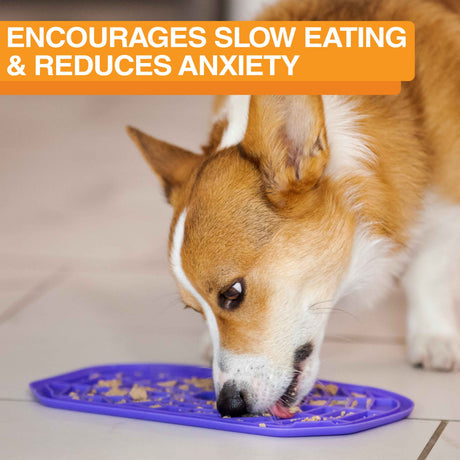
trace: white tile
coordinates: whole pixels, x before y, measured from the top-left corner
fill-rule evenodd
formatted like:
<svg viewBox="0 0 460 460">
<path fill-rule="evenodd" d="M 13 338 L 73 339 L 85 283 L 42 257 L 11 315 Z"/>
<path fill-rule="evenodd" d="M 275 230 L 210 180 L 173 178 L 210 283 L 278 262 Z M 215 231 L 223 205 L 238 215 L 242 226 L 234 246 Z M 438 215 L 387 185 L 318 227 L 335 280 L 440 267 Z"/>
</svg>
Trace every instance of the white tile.
<svg viewBox="0 0 460 460">
<path fill-rule="evenodd" d="M 0 264 L 68 263 L 81 269 L 97 269 L 123 267 L 137 270 L 157 264 L 166 267 L 166 248 L 171 209 L 165 202 L 156 179 L 124 132 L 124 126 L 130 123 L 166 140 L 197 151 L 207 134 L 211 103 L 211 97 L 174 96 L 134 97 L 81 96 L 77 97 L 2 97 L 2 110 L 0 114 L 0 132 L 3 148 L 2 160 L 5 167 L 0 170 L 0 193 L 7 198 L 0 207 L 6 225 L 0 226 Z M 337 310 L 333 313 L 328 330 L 328 338 L 332 340 L 357 337 L 363 340 L 401 339 L 404 335 L 404 312 L 399 300 L 390 299 L 381 308 L 343 312 Z"/>
<path fill-rule="evenodd" d="M 460 458 L 460 422 L 449 422 L 434 446 L 428 458 L 431 460 L 456 460 Z"/>
<path fill-rule="evenodd" d="M 5 280 L 0 280 L 0 319 L 2 314 L 8 310 L 30 290 L 34 283 L 27 280 L 14 280 L 10 282 L 6 283 Z"/>
<path fill-rule="evenodd" d="M 373 306 L 367 306 L 364 299 L 363 304 L 352 308 L 346 308 L 339 305 L 333 310 L 329 319 L 326 336 L 328 340 L 334 341 L 351 340 L 355 338 L 360 341 L 389 342 L 393 341 L 402 343 L 404 341 L 406 320 L 406 309 L 404 297 L 401 290 L 395 289 L 390 295 L 377 305 Z"/>
<path fill-rule="evenodd" d="M 189 310 L 184 311 L 169 273 L 160 270 L 145 274 L 88 272 L 75 274 L 29 305 L 15 317 L 0 326 L 0 367 L 8 370 L 9 378 L 0 382 L 0 397 L 30 398 L 26 385 L 30 381 L 77 368 L 97 364 L 124 362 L 179 362 L 202 363 L 200 338 L 205 327 L 201 316 Z M 415 401 L 414 417 L 444 419 L 457 419 L 460 412 L 460 401 L 455 397 L 460 383 L 460 374 L 428 372 L 413 368 L 406 362 L 404 346 L 396 344 L 351 343 L 326 343 L 322 351 L 322 364 L 320 376 L 340 381 L 375 386 L 402 393 Z M 432 391 L 441 387 L 443 391 Z"/>
<path fill-rule="evenodd" d="M 20 308 L 21 304 L 28 301 L 28 299 L 40 294 L 40 288 L 54 272 L 48 265 L 43 265 L 39 270 L 21 268 L 21 269 L 13 268 L 7 268 L 4 258 L 0 263 L 0 323 L 4 314 L 13 308 Z"/>
<path fill-rule="evenodd" d="M 13 460 L 32 457 L 37 460 L 54 458 L 111 460 L 126 458 L 139 459 L 143 458 L 204 460 L 211 459 L 249 459 L 262 458 L 267 459 L 315 457 L 324 460 L 333 459 L 354 460 L 367 459 L 371 455 L 374 460 L 393 458 L 416 458 L 437 426 L 437 422 L 408 420 L 360 433 L 346 436 L 285 439 L 256 436 L 174 425 L 73 412 L 48 408 L 32 402 L 0 402 L 0 442 L 3 457 Z"/>
<path fill-rule="evenodd" d="M 125 132 L 125 125 L 133 124 L 163 139 L 197 151 L 206 140 L 211 108 L 211 98 L 196 96 L 116 97 L 99 96 L 83 97 L 2 97 L 2 109 L 0 113 L 0 135 L 2 139 L 2 167 L 0 171 L 0 193 L 3 198 L 0 208 L 3 223 L 0 227 L 0 255 L 90 259 L 164 260 L 171 209 L 166 203 L 157 180 Z"/>
<path fill-rule="evenodd" d="M 19 287 L 11 288 L 3 288 L 0 292 L 0 316 L 5 312 L 11 308 L 11 306 L 15 304 L 15 302 L 23 296 L 26 291 L 27 293 L 28 286 L 23 288 Z"/>
<path fill-rule="evenodd" d="M 184 311 L 169 273 L 159 271 L 146 274 L 115 273 L 107 275 L 89 272 L 72 276 L 23 309 L 17 315 L 0 325 L 0 368 L 8 370 L 8 379 L 0 380 L 0 397 L 30 398 L 27 385 L 30 381 L 77 368 L 102 363 L 164 361 L 201 363 L 200 337 L 205 325 L 200 315 L 190 310 Z"/>
<path fill-rule="evenodd" d="M 337 343 L 327 343 L 323 345 L 320 377 L 345 382 L 373 386 L 400 393 L 415 401 L 415 408 L 411 416 L 418 418 L 426 418 L 454 420 L 459 418 L 460 410 L 460 400 L 457 396 L 460 385 L 460 373 L 451 373 L 428 371 L 414 368 L 406 361 L 406 351 L 404 345 L 361 343 L 357 344 Z"/>
</svg>

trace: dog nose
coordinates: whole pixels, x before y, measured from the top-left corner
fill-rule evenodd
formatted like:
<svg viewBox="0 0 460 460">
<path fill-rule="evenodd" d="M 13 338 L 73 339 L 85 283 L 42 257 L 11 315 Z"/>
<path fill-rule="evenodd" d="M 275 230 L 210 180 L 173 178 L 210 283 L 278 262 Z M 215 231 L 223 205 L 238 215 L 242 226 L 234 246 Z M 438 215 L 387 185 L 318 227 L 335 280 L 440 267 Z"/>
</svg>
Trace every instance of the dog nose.
<svg viewBox="0 0 460 460">
<path fill-rule="evenodd" d="M 243 415 L 247 413 L 247 404 L 246 404 L 244 392 L 238 389 L 234 383 L 230 382 L 226 382 L 223 386 L 219 394 L 217 404 L 217 408 L 219 412 L 222 416 L 229 416 L 234 417 Z"/>
</svg>

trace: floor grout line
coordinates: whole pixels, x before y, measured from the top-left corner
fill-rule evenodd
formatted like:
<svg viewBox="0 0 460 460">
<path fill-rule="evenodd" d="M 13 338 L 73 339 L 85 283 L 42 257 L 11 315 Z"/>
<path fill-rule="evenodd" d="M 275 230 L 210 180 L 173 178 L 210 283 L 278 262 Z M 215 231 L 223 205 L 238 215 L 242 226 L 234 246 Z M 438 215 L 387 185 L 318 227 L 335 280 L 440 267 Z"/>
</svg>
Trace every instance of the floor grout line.
<svg viewBox="0 0 460 460">
<path fill-rule="evenodd" d="M 418 460 L 425 460 L 428 456 L 436 443 L 440 437 L 446 427 L 448 423 L 446 420 L 442 420 L 425 446 L 418 458 Z"/>
<path fill-rule="evenodd" d="M 68 267 L 61 267 L 50 275 L 46 277 L 29 290 L 21 297 L 0 314 L 0 325 L 3 324 L 16 315 L 29 305 L 30 303 L 43 295 L 70 275 L 71 271 Z"/>
<path fill-rule="evenodd" d="M 353 335 L 341 336 L 326 336 L 323 342 L 328 343 L 343 343 L 347 344 L 360 343 L 372 344 L 389 345 L 405 345 L 405 339 L 401 337 L 374 337 Z"/>
<path fill-rule="evenodd" d="M 92 259 L 84 258 L 80 258 L 72 256 L 57 257 L 37 256 L 30 256 L 16 255 L 0 253 L 2 261 L 8 260 L 20 261 L 20 266 L 15 267 L 18 269 L 27 269 L 30 263 L 50 265 L 48 264 L 70 264 L 78 271 L 106 271 L 109 266 L 111 270 L 122 271 L 136 271 L 143 272 L 156 271 L 159 269 L 168 269 L 167 259 L 154 257 L 141 259 L 117 258 L 98 258 Z"/>
<path fill-rule="evenodd" d="M 443 419 L 438 418 L 422 417 L 413 417 L 409 416 L 408 419 L 409 420 L 424 421 L 435 421 L 440 422 L 444 421 L 449 422 L 460 422 L 460 419 L 443 418 Z"/>
</svg>

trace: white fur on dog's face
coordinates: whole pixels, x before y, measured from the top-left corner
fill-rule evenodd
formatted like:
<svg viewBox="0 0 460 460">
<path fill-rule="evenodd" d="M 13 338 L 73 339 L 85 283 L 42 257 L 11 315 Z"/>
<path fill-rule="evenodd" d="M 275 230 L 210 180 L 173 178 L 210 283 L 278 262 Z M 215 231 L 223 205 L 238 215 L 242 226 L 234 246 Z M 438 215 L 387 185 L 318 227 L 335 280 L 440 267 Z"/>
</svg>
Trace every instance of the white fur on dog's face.
<svg viewBox="0 0 460 460">
<path fill-rule="evenodd" d="M 263 412 L 275 404 L 281 397 L 290 406 L 299 404 L 312 387 L 316 379 L 319 368 L 319 354 L 328 317 L 332 302 L 312 299 L 323 299 L 328 296 L 301 287 L 284 272 L 282 277 L 278 276 L 273 284 L 264 315 L 267 324 L 265 334 L 260 343 L 255 345 L 253 353 L 240 353 L 228 350 L 224 347 L 219 347 L 218 358 L 219 365 L 215 370 L 215 378 L 218 390 L 228 381 L 233 381 L 238 389 L 246 390 L 248 407 L 251 412 Z M 311 347 L 311 354 L 296 367 L 294 365 L 294 357 L 297 350 L 307 344 Z M 294 392 L 286 396 L 286 392 L 297 373 L 298 375 Z M 271 274 L 280 270 L 267 267 L 265 277 Z"/>
<path fill-rule="evenodd" d="M 227 122 L 216 151 L 199 164 L 184 189 L 182 203 L 177 206 L 170 237 L 170 262 L 184 302 L 204 315 L 209 328 L 213 346 L 213 375 L 217 394 L 227 381 L 244 393 L 249 412 L 266 411 L 282 398 L 288 405 L 298 404 L 313 386 L 319 367 L 319 354 L 328 318 L 349 262 L 353 239 L 354 223 L 332 185 L 326 180 L 316 184 L 315 171 L 321 174 L 321 155 L 328 155 L 321 120 L 321 100 L 262 99 L 253 109 L 253 120 L 248 117 L 249 97 L 231 97 L 222 111 Z M 283 169 L 272 177 L 270 169 L 271 159 L 262 166 L 252 153 L 254 142 L 262 135 L 266 151 L 278 142 L 277 132 L 288 149 L 300 154 L 299 148 L 305 144 L 306 159 L 287 159 L 286 179 Z M 227 311 L 219 306 L 219 295 L 236 280 L 242 280 L 245 289 L 243 302 L 235 310 Z M 300 196 L 297 191 L 293 193 L 294 204 L 289 203 L 288 189 L 275 189 L 296 180 L 288 168 L 304 168 L 295 174 L 306 174 L 306 192 Z M 265 136 L 264 120 L 272 124 L 273 140 Z M 311 127 L 307 136 L 298 130 L 300 121 Z M 270 182 L 271 198 L 267 197 L 265 189 L 267 178 Z M 286 204 L 287 213 L 278 208 L 278 201 Z M 313 174 L 308 171 L 308 161 L 312 162 Z M 288 119 L 293 125 L 284 126 L 284 118 Z M 240 142 L 248 131 L 248 142 Z M 280 109 L 284 115 L 278 119 Z"/>
<path fill-rule="evenodd" d="M 356 222 L 348 206 L 344 186 L 325 174 L 330 155 L 326 131 L 326 121 L 323 100 L 317 96 L 282 97 L 263 96 L 230 98 L 221 117 L 217 119 L 204 155 L 196 155 L 152 138 L 134 129 L 130 133 L 151 166 L 161 179 L 168 199 L 175 209 L 169 242 L 171 266 L 185 304 L 202 313 L 208 323 L 213 344 L 213 370 L 216 393 L 227 381 L 245 393 L 247 409 L 252 412 L 268 410 L 273 404 L 285 401 L 289 405 L 298 403 L 312 387 L 319 368 L 319 354 L 327 320 L 350 261 Z M 234 284 L 244 291 L 236 308 L 223 308 L 222 295 Z M 336 117 L 337 131 L 344 123 Z M 344 135 L 333 138 L 340 144 Z M 357 144 L 348 141 L 350 148 Z"/>
<path fill-rule="evenodd" d="M 327 209 L 319 212 L 316 200 L 311 203 L 312 211 L 309 219 L 300 221 L 280 218 L 264 201 L 257 186 L 258 176 L 249 162 L 232 158 L 239 153 L 228 152 L 218 156 L 205 167 L 186 206 L 173 222 L 170 255 L 171 265 L 185 303 L 203 313 L 209 328 L 213 346 L 213 374 L 217 395 L 225 382 L 232 382 L 246 394 L 246 401 L 251 412 L 266 411 L 284 395 L 295 375 L 299 375 L 294 395 L 289 395 L 289 405 L 297 404 L 310 390 L 317 376 L 319 365 L 319 354 L 329 313 L 347 263 L 350 248 L 347 243 L 351 229 L 346 219 L 331 224 Z M 233 280 L 242 278 L 245 282 L 245 298 L 240 307 L 233 311 L 224 311 L 218 304 L 218 293 Z M 295 368 L 295 352 L 308 343 L 312 353 Z M 210 184 L 216 171 L 221 171 L 219 179 L 223 182 L 218 194 Z M 221 205 L 220 194 L 225 197 L 225 206 Z M 238 178 L 239 190 L 231 176 Z M 238 166 L 233 168 L 228 165 L 230 161 Z M 254 211 L 237 214 L 238 210 Z"/>
<path fill-rule="evenodd" d="M 297 382 L 295 394 L 289 398 L 290 405 L 298 404 L 313 386 L 319 367 L 319 353 L 329 312 L 333 302 L 328 299 L 333 293 L 332 289 L 324 285 L 323 289 L 318 289 L 317 280 L 313 278 L 311 284 L 305 282 L 298 271 L 300 260 L 292 260 L 284 270 L 268 259 L 262 263 L 262 269 L 254 268 L 253 277 L 257 277 L 262 285 L 270 286 L 267 304 L 259 306 L 260 314 L 253 320 L 265 323 L 267 328 L 262 332 L 263 336 L 250 344 L 246 351 L 239 349 L 238 330 L 233 331 L 230 343 L 236 345 L 227 348 L 222 344 L 221 335 L 225 338 L 228 332 L 224 330 L 220 333 L 218 325 L 215 302 L 206 300 L 191 283 L 183 268 L 181 255 L 184 242 L 184 232 L 187 214 L 185 209 L 180 215 L 175 226 L 170 256 L 173 271 L 182 292 L 186 291 L 187 303 L 191 303 L 189 296 L 191 296 L 203 313 L 209 328 L 213 346 L 213 375 L 217 394 L 225 382 L 233 381 L 239 389 L 246 391 L 248 407 L 251 412 L 259 412 L 267 410 L 284 394 L 297 372 L 294 368 L 294 357 L 296 350 L 306 344 L 310 344 L 313 352 L 300 365 L 301 374 Z M 254 288 L 252 284 L 248 283 L 248 289 Z M 245 335 L 245 327 L 239 333 Z M 214 309 L 209 305 L 214 302 Z M 248 308 L 243 304 L 240 308 Z M 230 314 L 238 315 L 237 311 Z M 307 263 L 303 256 L 303 263 Z"/>
</svg>

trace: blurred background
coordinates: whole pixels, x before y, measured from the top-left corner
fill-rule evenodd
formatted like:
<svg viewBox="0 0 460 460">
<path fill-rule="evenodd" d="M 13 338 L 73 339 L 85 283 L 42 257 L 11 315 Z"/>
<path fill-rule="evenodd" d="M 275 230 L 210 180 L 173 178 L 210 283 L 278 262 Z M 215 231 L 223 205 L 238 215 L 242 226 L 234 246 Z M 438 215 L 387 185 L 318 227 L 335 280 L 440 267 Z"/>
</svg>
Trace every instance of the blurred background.
<svg viewBox="0 0 460 460">
<path fill-rule="evenodd" d="M 1 20 L 251 20 L 265 5 L 276 2 L 273 0 L 113 0 L 109 2 L 104 0 L 1 0 L 0 5 Z"/>
<path fill-rule="evenodd" d="M 294 458 L 302 451 L 313 451 L 322 458 L 368 458 L 363 445 L 373 445 L 376 458 L 417 458 L 442 420 L 456 420 L 460 411 L 458 396 L 459 376 L 423 372 L 410 367 L 406 362 L 404 340 L 405 318 L 403 300 L 398 293 L 382 308 L 357 314 L 337 309 L 330 322 L 323 350 L 321 377 L 376 386 L 406 394 L 417 402 L 412 419 L 355 436 L 296 440 L 270 439 L 169 425 L 52 410 L 34 403 L 27 386 L 30 381 L 87 366 L 120 362 L 178 362 L 206 364 L 202 356 L 201 338 L 206 326 L 199 315 L 183 308 L 167 266 L 167 237 L 171 213 L 157 181 L 124 131 L 128 123 L 160 138 L 197 152 L 206 140 L 211 114 L 212 97 L 201 96 L 0 96 L 0 372 L 0 459 L 40 459 L 187 458 Z M 184 20 L 251 19 L 266 1 L 247 0 L 53 1 L 26 1 L 0 0 L 1 20 Z M 450 439 L 460 439 L 460 422 L 450 424 L 436 446 L 450 449 Z M 441 450 L 439 458 L 460 458 L 446 455 L 451 451 Z"/>
</svg>

